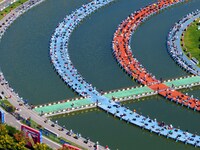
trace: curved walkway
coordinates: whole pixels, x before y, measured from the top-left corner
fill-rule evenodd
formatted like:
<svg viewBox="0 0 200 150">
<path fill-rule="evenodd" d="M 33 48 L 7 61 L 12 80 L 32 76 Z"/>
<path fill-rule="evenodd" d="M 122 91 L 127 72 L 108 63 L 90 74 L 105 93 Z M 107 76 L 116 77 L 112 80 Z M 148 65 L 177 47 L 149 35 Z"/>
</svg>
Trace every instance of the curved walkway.
<svg viewBox="0 0 200 150">
<path fill-rule="evenodd" d="M 181 41 L 181 37 L 186 28 L 195 20 L 198 18 L 200 18 L 200 11 L 198 10 L 196 11 L 191 13 L 186 16 L 176 23 L 174 27 L 171 30 L 168 35 L 168 39 L 167 43 L 168 51 L 170 55 L 178 65 L 185 69 L 187 71 L 191 73 L 196 75 L 200 75 L 200 68 L 186 56 L 182 49 L 180 42 Z"/>
<path fill-rule="evenodd" d="M 133 14 L 132 14 L 125 20 L 120 24 L 114 35 L 113 44 L 113 53 L 118 62 L 127 73 L 131 76 L 138 82 L 144 85 L 146 85 L 153 90 L 158 92 L 159 94 L 167 99 L 188 107 L 195 110 L 200 111 L 200 101 L 194 98 L 192 98 L 177 91 L 173 89 L 173 85 L 172 84 L 172 88 L 166 85 L 157 79 L 150 73 L 141 65 L 135 57 L 134 59 L 131 49 L 130 44 L 130 40 L 131 36 L 140 24 L 146 20 L 147 18 L 163 9 L 180 2 L 183 2 L 183 0 L 175 0 L 174 2 L 170 0 L 167 1 L 163 0 L 145 7 L 141 9 Z"/>
<path fill-rule="evenodd" d="M 5 97 L 8 97 L 8 100 L 14 107 L 19 108 L 22 110 L 18 112 L 21 116 L 22 117 L 26 119 L 30 117 L 33 120 L 38 124 L 55 133 L 61 137 L 79 145 L 89 150 L 93 150 L 94 148 L 95 143 L 91 141 L 87 143 L 85 143 L 83 142 L 87 140 L 83 137 L 78 138 L 80 139 L 76 139 L 71 136 L 67 136 L 69 135 L 65 134 L 69 132 L 69 130 L 65 129 L 62 131 L 59 130 L 64 127 L 57 125 L 54 127 L 50 126 L 55 123 L 51 121 L 46 122 L 47 118 L 39 115 L 34 111 L 27 105 L 22 106 L 18 105 L 24 103 L 24 101 L 9 85 L 9 84 L 4 77 L 0 69 L 0 91 L 3 92 Z M 2 19 L 0 21 L 0 40 L 6 31 L 9 26 L 19 17 L 24 13 L 33 7 L 41 3 L 46 0 L 30 0 L 13 10 Z M 99 145 L 99 150 L 104 150 L 105 148 Z M 50 142 L 54 143 L 53 141 L 49 141 L 48 143 Z"/>
<path fill-rule="evenodd" d="M 78 72 L 74 67 L 70 59 L 68 52 L 68 45 L 70 36 L 73 31 L 80 22 L 86 17 L 101 7 L 102 7 L 108 4 L 114 0 L 95 0 L 77 9 L 76 11 L 69 15 L 64 18 L 64 21 L 59 24 L 51 38 L 50 51 L 50 56 L 53 64 L 56 70 L 64 82 L 68 84 L 71 88 L 79 94 L 84 97 L 92 98 L 95 102 L 97 99 L 100 95 L 93 86 L 85 81 L 85 80 Z"/>
<path fill-rule="evenodd" d="M 173 127 L 172 125 L 167 125 L 163 122 L 160 123 L 155 120 L 151 120 L 150 118 L 142 116 L 116 103 L 102 95 L 90 84 L 85 81 L 74 67 L 70 59 L 68 52 L 68 46 L 69 38 L 72 32 L 75 28 L 80 22 L 82 20 L 91 13 L 97 9 L 111 2 L 112 0 L 97 0 L 89 3 L 85 5 L 78 9 L 70 15 L 65 18 L 63 22 L 60 23 L 56 29 L 54 34 L 52 35 L 50 47 L 50 55 L 54 66 L 56 70 L 63 80 L 74 90 L 82 96 L 90 98 L 92 101 L 97 103 L 98 107 L 117 117 L 118 117 L 122 120 L 127 121 L 127 122 L 148 130 L 157 134 L 162 135 L 168 138 L 171 138 L 177 141 L 188 143 L 192 145 L 200 147 L 200 136 L 195 135 L 181 130 Z M 160 82 L 149 75 L 149 79 L 152 79 L 154 83 Z M 161 1 L 162 5 L 161 4 L 161 9 L 167 4 Z M 155 5 L 155 4 L 149 6 L 150 8 Z M 169 2 L 170 5 L 174 3 Z"/>
</svg>

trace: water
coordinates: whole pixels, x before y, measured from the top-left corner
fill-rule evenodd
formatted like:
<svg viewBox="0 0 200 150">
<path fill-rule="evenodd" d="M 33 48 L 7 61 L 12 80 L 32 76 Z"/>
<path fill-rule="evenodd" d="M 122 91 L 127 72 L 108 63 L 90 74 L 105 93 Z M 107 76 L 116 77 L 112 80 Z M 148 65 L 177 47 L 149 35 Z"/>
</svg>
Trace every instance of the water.
<svg viewBox="0 0 200 150">
<path fill-rule="evenodd" d="M 136 149 L 146 150 L 144 149 L 156 150 L 160 150 L 161 146 L 165 150 L 173 149 L 174 150 L 191 150 L 196 149 L 191 146 L 185 145 L 181 143 L 177 143 L 172 140 L 166 140 L 166 138 L 160 137 L 147 131 L 143 130 L 139 128 L 128 124 L 101 111 L 95 111 L 93 112 L 81 113 L 78 115 L 66 115 L 66 120 L 63 119 L 63 116 L 58 116 L 52 119 L 54 120 L 58 120 L 59 124 L 66 125 L 69 129 L 73 129 L 77 132 L 96 141 L 100 141 L 100 143 L 104 145 L 108 144 L 112 149 L 119 149 L 123 150 Z M 200 129 L 199 128 L 200 122 L 198 121 L 200 118 L 199 114 L 190 110 L 184 109 L 182 107 L 163 99 L 159 96 L 153 96 L 153 97 L 141 99 L 139 102 L 129 103 L 124 104 L 132 110 L 136 109 L 136 111 L 146 116 L 150 116 L 154 119 L 155 118 L 159 121 L 163 121 L 168 124 L 172 124 L 175 126 L 193 133 L 200 133 Z M 193 91 L 187 90 L 184 92 L 188 92 L 190 94 L 194 93 Z M 195 89 L 199 91 L 199 88 Z"/>
<path fill-rule="evenodd" d="M 87 137 L 87 136 L 96 141 L 100 141 L 100 143 L 104 145 L 108 144 L 111 149 L 115 149 L 127 150 L 138 149 L 143 150 L 147 149 L 154 150 L 160 150 L 161 146 L 165 150 L 173 149 L 174 150 L 184 150 L 189 149 L 191 150 L 196 149 L 190 146 L 186 146 L 181 143 L 177 143 L 171 140 L 167 140 L 166 138 L 160 137 L 147 131 L 141 129 L 137 127 L 130 125 L 105 113 L 95 111 L 97 112 L 89 112 L 74 116 L 68 116 L 66 120 L 63 120 L 63 118 L 54 118 L 54 120 L 58 120 L 59 124 L 63 125 L 65 124 L 69 129 L 73 129 L 77 132 Z M 183 129 L 188 129 L 192 132 L 197 131 L 199 134 L 199 122 L 196 121 L 200 119 L 199 114 L 191 111 L 185 110 L 177 106 L 170 103 L 166 103 L 164 100 L 158 99 L 153 98 L 153 99 L 132 104 L 127 105 L 132 109 L 135 108 L 138 112 L 142 111 L 142 114 L 151 116 L 152 118 L 156 118 L 161 121 L 163 120 L 167 123 L 173 123 L 173 125 L 179 126 Z"/>
<path fill-rule="evenodd" d="M 61 80 L 53 70 L 49 59 L 48 50 L 50 37 L 59 22 L 74 9 L 79 7 L 84 3 L 89 2 L 89 0 L 48 0 L 20 17 L 9 29 L 3 38 L 0 45 L 0 60 L 1 68 L 12 87 L 23 97 L 28 98 L 30 103 L 39 104 L 72 97 L 76 96 Z M 100 10 L 85 20 L 72 35 L 70 41 L 69 50 L 72 61 L 76 67 L 86 80 L 98 88 L 105 91 L 118 88 L 136 85 L 119 67 L 112 55 L 111 42 L 115 31 L 119 23 L 131 13 L 143 6 L 153 2 L 152 0 L 117 0 L 116 2 Z M 85 136 L 88 136 L 95 141 L 99 141 L 103 145 L 108 145 L 113 149 L 127 150 L 138 149 L 142 150 L 147 148 L 156 150 L 165 149 L 179 150 L 194 149 L 193 147 L 174 142 L 142 130 L 112 117 L 101 111 L 95 111 L 72 116 L 53 119 L 58 120 L 59 124 L 64 125 L 68 128 L 71 128 Z M 131 45 L 133 49 L 133 53 L 144 66 L 158 78 L 162 78 L 167 79 L 185 75 L 188 75 L 177 66 L 169 56 L 166 50 L 166 39 L 168 31 L 174 24 L 178 20 L 188 13 L 200 7 L 200 0 L 194 0 L 187 4 L 182 4 L 153 17 L 140 27 L 133 37 Z M 167 123 L 171 123 L 176 127 L 180 126 L 183 129 L 187 129 L 191 132 L 198 132 L 200 135 L 199 122 L 200 117 L 198 113 L 178 106 L 158 96 L 155 96 L 136 103 L 131 103 L 125 104 L 131 109 L 135 109 L 143 114 Z M 192 90 L 183 91 L 200 98 L 199 90 L 197 87 Z"/>
<path fill-rule="evenodd" d="M 1 70 L 3 71 L 6 78 L 14 89 L 23 97 L 29 99 L 29 103 L 37 104 L 46 103 L 52 101 L 60 100 L 72 97 L 76 95 L 63 83 L 53 70 L 53 68 L 50 63 L 49 53 L 49 44 L 50 38 L 53 32 L 57 25 L 65 16 L 84 3 L 88 2 L 90 0 L 81 0 L 83 1 L 75 0 L 47 0 L 47 1 L 38 6 L 34 8 L 30 11 L 26 13 L 21 17 L 17 19 L 15 23 L 12 25 L 3 38 L 0 45 L 0 49 L 1 53 L 0 58 Z"/>
<path fill-rule="evenodd" d="M 115 31 L 120 22 L 128 16 L 129 14 L 148 3 L 152 2 L 151 0 L 141 1 L 135 1 L 131 0 L 121 1 L 117 0 L 114 4 L 100 10 L 96 13 L 91 15 L 84 23 L 82 23 L 72 35 L 70 40 L 69 49 L 71 59 L 74 64 L 79 71 L 87 80 L 87 81 L 91 83 L 99 89 L 108 90 L 130 86 L 136 85 L 136 83 L 132 82 L 130 77 L 127 76 L 120 68 L 117 64 L 112 54 L 112 46 L 111 42 Z M 76 38 L 81 36 L 81 38 Z"/>
<path fill-rule="evenodd" d="M 170 29 L 177 21 L 190 12 L 200 8 L 200 2 L 199 0 L 195 0 L 185 4 L 181 4 L 177 6 L 171 8 L 166 11 L 163 12 L 159 15 L 153 17 L 139 28 L 136 33 L 133 37 L 131 46 L 134 50 L 134 52 L 133 52 L 140 62 L 152 73 L 158 78 L 160 78 L 167 79 L 186 75 L 186 73 L 179 67 L 178 67 L 172 59 L 167 52 L 166 43 L 167 36 Z"/>
</svg>

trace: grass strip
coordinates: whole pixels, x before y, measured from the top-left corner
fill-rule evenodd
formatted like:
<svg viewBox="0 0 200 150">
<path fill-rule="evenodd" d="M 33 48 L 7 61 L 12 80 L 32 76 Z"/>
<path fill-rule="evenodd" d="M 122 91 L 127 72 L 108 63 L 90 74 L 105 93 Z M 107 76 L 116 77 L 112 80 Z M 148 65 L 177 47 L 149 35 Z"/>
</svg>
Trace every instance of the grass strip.
<svg viewBox="0 0 200 150">
<path fill-rule="evenodd" d="M 10 5 L 2 11 L 0 13 L 0 20 L 14 9 L 26 2 L 29 0 L 20 0 Z"/>
</svg>

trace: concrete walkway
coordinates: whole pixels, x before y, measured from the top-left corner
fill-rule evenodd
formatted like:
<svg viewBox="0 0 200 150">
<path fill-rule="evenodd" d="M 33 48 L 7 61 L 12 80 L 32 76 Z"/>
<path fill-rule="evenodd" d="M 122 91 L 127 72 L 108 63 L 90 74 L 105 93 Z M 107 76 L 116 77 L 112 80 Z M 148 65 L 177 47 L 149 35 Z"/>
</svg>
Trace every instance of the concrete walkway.
<svg viewBox="0 0 200 150">
<path fill-rule="evenodd" d="M 96 103 L 91 100 L 92 99 L 86 98 L 77 98 L 75 99 L 58 101 L 40 105 L 34 107 L 34 111 L 36 111 L 39 115 L 42 111 L 42 113 L 49 117 L 51 116 L 73 112 L 96 107 Z M 115 101 L 125 101 L 140 98 L 158 94 L 155 92 L 153 90 L 146 86 L 142 86 L 140 87 L 132 87 L 114 90 L 108 92 L 104 92 L 103 96 L 110 99 L 115 99 Z M 181 89 L 195 86 L 200 85 L 200 77 L 198 76 L 189 76 L 187 77 L 183 77 L 164 81 L 164 85 L 165 84 L 170 87 L 174 86 L 174 89 Z"/>
<path fill-rule="evenodd" d="M 73 89 L 81 95 L 86 96 L 90 96 L 93 102 L 94 102 L 102 109 L 120 118 L 137 126 L 144 128 L 148 130 L 179 141 L 191 144 L 195 146 L 199 146 L 200 137 L 198 136 L 175 128 L 171 125 L 165 125 L 161 124 L 155 120 L 154 121 L 150 119 L 133 112 L 121 106 L 97 92 L 91 85 L 86 82 L 83 82 L 86 89 L 87 93 L 84 91 L 84 87 L 77 87 L 76 84 L 80 82 L 82 84 L 79 80 L 83 81 L 77 73 L 77 70 L 69 64 L 70 68 L 64 61 L 64 64 L 62 61 L 61 65 L 65 64 L 67 70 L 63 70 L 66 68 L 57 64 L 56 63 L 56 67 L 60 67 L 58 73 L 63 76 L 66 73 L 63 71 L 70 71 L 70 76 L 67 76 L 67 79 L 63 78 Z M 46 118 L 43 116 L 38 116 L 38 114 L 30 109 L 28 109 L 28 106 L 22 106 L 19 114 L 25 118 L 31 117 L 35 121 L 39 124 L 48 129 L 63 137 L 68 139 L 88 149 L 94 149 L 83 143 L 83 139 L 81 138 L 77 140 L 71 137 L 66 136 L 66 132 L 58 131 L 59 127 L 52 127 L 50 122 L 45 123 Z M 67 52 L 63 51 L 63 46 L 69 44 L 64 40 L 60 39 L 58 45 L 55 37 L 62 37 L 64 33 L 67 36 L 65 32 L 66 31 L 72 32 L 73 30 L 69 24 L 68 31 L 61 27 L 66 27 L 65 21 L 63 25 L 62 22 L 57 31 L 58 35 L 57 33 L 53 39 L 53 44 L 51 48 L 59 46 L 62 54 Z M 11 97 L 8 99 L 16 108 L 22 100 L 16 95 L 10 87 L 6 86 L 8 84 L 3 84 L 0 90 L 3 90 L 6 96 Z M 77 11 L 86 12 L 81 10 L 87 10 L 87 7 L 94 8 L 97 3 L 97 9 L 100 2 L 105 3 L 109 0 L 94 0 L 89 5 L 85 5 Z M 76 16 L 70 16 L 66 21 L 72 17 L 72 20 L 75 20 L 79 22 L 72 22 L 71 26 L 76 25 L 80 22 L 76 19 L 81 19 L 76 10 L 73 14 Z M 56 53 L 53 52 L 55 57 L 53 57 L 56 62 L 58 58 L 65 60 L 62 56 L 67 56 L 65 55 L 61 55 L 57 58 L 57 50 Z M 68 56 L 66 60 L 70 60 Z M 99 149 L 103 149 L 103 147 L 99 147 Z M 92 12 L 95 10 L 88 10 Z"/>
<path fill-rule="evenodd" d="M 91 141 L 90 143 L 86 144 L 83 142 L 87 139 L 82 138 L 76 139 L 70 136 L 66 135 L 67 131 L 68 132 L 70 131 L 66 129 L 63 130 L 65 131 L 59 131 L 62 127 L 58 125 L 55 125 L 55 127 L 52 127 L 51 125 L 56 123 L 49 121 L 46 123 L 44 122 L 48 119 L 44 116 L 40 116 L 34 111 L 30 109 L 30 106 L 24 106 L 26 105 L 21 106 L 18 104 L 22 104 L 24 103 L 22 99 L 16 94 L 12 88 L 10 88 L 8 84 L 2 84 L 4 85 L 0 85 L 0 91 L 2 91 L 4 92 L 4 96 L 9 97 L 8 100 L 13 106 L 20 109 L 21 111 L 18 112 L 22 117 L 26 119 L 30 117 L 33 120 L 38 124 L 47 129 L 55 133 L 61 137 L 79 145 L 85 148 L 90 150 L 94 150 L 94 147 L 90 147 L 90 145 L 95 145 L 95 143 Z M 105 148 L 101 146 L 99 146 L 99 150 L 104 150 Z"/>
<path fill-rule="evenodd" d="M 15 128 L 20 131 L 21 131 L 21 125 L 22 125 L 20 121 L 16 120 L 16 118 L 10 114 L 4 111 L 5 113 L 5 123 Z M 44 143 L 48 145 L 50 147 L 55 150 L 62 147 L 63 146 L 59 144 L 54 142 L 43 136 L 42 137 L 42 143 Z"/>
<path fill-rule="evenodd" d="M 185 55 L 185 51 L 184 53 L 183 50 L 181 46 L 181 38 L 183 33 L 192 22 L 198 18 L 200 18 L 200 11 L 198 10 L 196 11 L 191 13 L 182 18 L 179 22 L 177 22 L 173 28 L 171 30 L 168 35 L 168 39 L 167 43 L 168 51 L 170 55 L 178 65 L 185 69 L 187 71 L 195 75 L 200 75 L 200 68 L 190 59 Z"/>
<path fill-rule="evenodd" d="M 64 128 L 64 131 L 59 131 L 59 129 L 63 128 L 58 125 L 57 125 L 54 127 L 51 126 L 51 125 L 56 123 L 49 121 L 46 123 L 47 118 L 43 116 L 39 116 L 36 112 L 30 109 L 30 106 L 22 106 L 18 105 L 24 103 L 23 99 L 19 97 L 19 95 L 18 94 L 14 92 L 14 91 L 11 87 L 10 88 L 8 83 L 4 78 L 2 82 L 1 80 L 2 85 L 1 83 L 0 87 L 0 91 L 3 92 L 5 97 L 9 97 L 8 100 L 14 107 L 19 108 L 20 108 L 21 111 L 17 112 L 24 118 L 28 118 L 31 117 L 36 123 L 55 133 L 61 137 L 79 145 L 86 149 L 90 150 L 94 150 L 94 147 L 95 143 L 91 141 L 88 143 L 87 144 L 83 142 L 87 139 L 81 137 L 78 139 L 76 139 L 65 134 L 70 131 Z M 13 10 L 1 20 L 0 21 L 0 26 L 1 24 L 0 31 L 0 40 L 6 31 L 6 30 L 17 18 L 30 9 L 35 6 L 46 0 L 30 0 L 25 3 L 17 8 Z M 106 149 L 104 147 L 99 145 L 99 150 L 102 150 Z"/>
</svg>

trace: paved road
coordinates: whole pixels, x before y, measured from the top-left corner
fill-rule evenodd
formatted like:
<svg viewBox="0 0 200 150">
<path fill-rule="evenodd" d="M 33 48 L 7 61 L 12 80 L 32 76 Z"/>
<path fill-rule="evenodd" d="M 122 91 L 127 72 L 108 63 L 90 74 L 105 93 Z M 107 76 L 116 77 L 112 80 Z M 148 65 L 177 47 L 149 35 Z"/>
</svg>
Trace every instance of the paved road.
<svg viewBox="0 0 200 150">
<path fill-rule="evenodd" d="M 11 95 L 11 98 L 8 98 L 8 100 L 11 104 L 17 108 L 20 108 L 21 110 L 17 112 L 24 118 L 28 118 L 31 117 L 31 119 L 38 123 L 40 125 L 51 131 L 52 131 L 61 137 L 62 137 L 79 145 L 87 149 L 92 150 L 95 148 L 89 146 L 94 144 L 93 142 L 86 144 L 83 142 L 84 140 L 83 138 L 79 138 L 78 140 L 70 136 L 66 135 L 66 132 L 68 132 L 68 130 L 60 131 L 59 130 L 61 127 L 57 125 L 54 127 L 50 126 L 53 124 L 56 124 L 50 121 L 49 120 L 46 124 L 44 121 L 48 118 L 43 117 L 45 116 L 40 116 L 35 112 L 30 109 L 30 107 L 28 108 L 29 107 L 22 105 L 24 106 L 19 106 L 19 103 L 23 103 L 22 102 L 18 95 L 14 92 L 13 91 L 7 84 L 3 84 L 5 85 L 0 85 L 0 91 L 2 91 L 4 92 L 4 96 L 10 97 Z M 98 149 L 101 150 L 105 148 L 101 147 Z M 51 142 L 51 144 L 52 144 L 54 145 L 55 144 Z M 53 145 L 52 147 L 54 147 Z"/>
<path fill-rule="evenodd" d="M 1 2 L 0 5 L 0 11 L 1 11 L 7 7 L 12 3 L 17 1 L 19 0 L 5 0 Z"/>
<path fill-rule="evenodd" d="M 86 144 L 82 141 L 86 140 L 83 138 L 79 138 L 78 140 L 70 136 L 66 135 L 66 132 L 68 132 L 68 130 L 61 131 L 57 130 L 61 128 L 61 127 L 57 125 L 54 127 L 53 127 L 50 125 L 54 123 L 50 121 L 49 121 L 46 123 L 44 122 L 47 118 L 43 116 L 38 116 L 38 114 L 26 106 L 19 106 L 19 103 L 23 103 L 18 95 L 19 94 L 16 94 L 12 88 L 10 88 L 8 84 L 4 84 L 0 85 L 0 92 L 4 91 L 4 96 L 10 97 L 11 95 L 11 98 L 8 98 L 8 100 L 11 104 L 17 108 L 20 108 L 21 110 L 22 111 L 18 112 L 23 118 L 28 118 L 30 117 L 37 123 L 49 130 L 52 131 L 62 137 L 87 149 L 92 150 L 94 149 L 94 147 L 90 147 L 90 145 L 94 145 L 96 143 L 92 142 Z M 5 25 L 4 24 L 1 28 L 0 26 L 0 31 L 5 31 L 6 29 L 12 22 L 14 20 L 23 13 L 26 11 L 24 10 L 27 6 L 27 9 L 31 8 L 30 5 L 37 3 L 44 1 L 45 0 L 29 0 L 28 2 L 24 4 L 22 8 L 20 8 L 20 7 L 13 10 L 6 16 L 1 20 L 0 19 L 0 24 L 4 23 Z M 99 146 L 99 150 L 104 150 L 105 148 L 101 146 Z M 5 82 L 4 80 L 0 83 L 4 83 Z M 31 4 L 27 4 L 30 2 L 31 2 Z M 12 21 L 9 21 L 10 20 Z"/>
<path fill-rule="evenodd" d="M 17 121 L 15 117 L 10 114 L 6 112 L 5 113 L 5 123 L 16 128 L 16 129 L 21 130 L 21 125 L 22 125 L 18 120 Z M 61 147 L 62 146 L 54 142 L 43 136 L 42 139 L 43 143 L 47 144 L 48 146 L 54 149 L 57 149 Z"/>
</svg>

